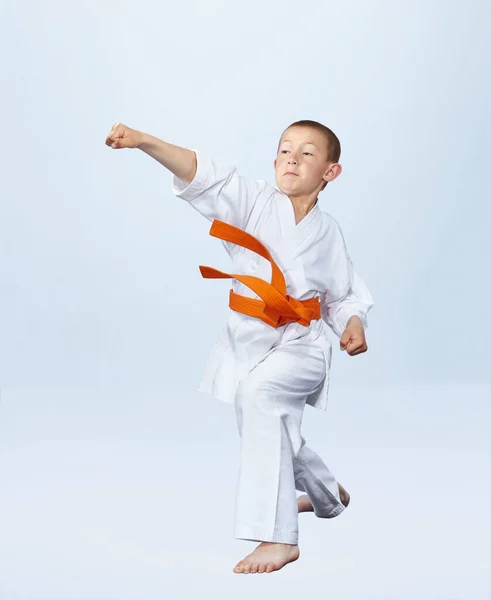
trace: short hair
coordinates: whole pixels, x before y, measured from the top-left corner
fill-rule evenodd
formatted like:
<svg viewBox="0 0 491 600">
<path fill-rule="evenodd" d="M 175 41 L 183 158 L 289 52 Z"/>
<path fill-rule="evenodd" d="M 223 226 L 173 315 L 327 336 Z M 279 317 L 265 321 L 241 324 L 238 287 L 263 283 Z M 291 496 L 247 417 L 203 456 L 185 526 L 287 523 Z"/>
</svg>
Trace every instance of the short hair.
<svg viewBox="0 0 491 600">
<path fill-rule="evenodd" d="M 309 127 L 318 131 L 324 135 L 327 143 L 327 158 L 329 162 L 333 162 L 335 163 L 339 161 L 341 153 L 341 146 L 338 138 L 330 128 L 316 121 L 310 120 L 299 120 L 288 126 L 286 130 L 296 126 Z"/>
</svg>

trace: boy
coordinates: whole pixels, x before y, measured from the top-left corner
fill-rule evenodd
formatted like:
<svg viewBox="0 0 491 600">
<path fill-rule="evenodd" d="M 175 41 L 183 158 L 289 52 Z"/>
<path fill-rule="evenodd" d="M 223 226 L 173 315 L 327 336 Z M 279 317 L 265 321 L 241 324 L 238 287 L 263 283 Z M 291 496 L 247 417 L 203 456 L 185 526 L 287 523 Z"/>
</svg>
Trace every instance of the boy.
<svg viewBox="0 0 491 600">
<path fill-rule="evenodd" d="M 298 558 L 298 513 L 310 511 L 322 518 L 331 518 L 340 514 L 349 503 L 349 496 L 317 455 L 306 446 L 300 430 L 305 404 L 326 410 L 331 350 L 326 324 L 339 336 L 341 349 L 354 356 L 367 350 L 365 336 L 366 316 L 373 304 L 370 293 L 352 266 L 339 225 L 329 214 L 319 211 L 318 193 L 341 174 L 339 140 L 330 129 L 314 121 L 297 121 L 282 133 L 274 163 L 277 187 L 238 176 L 235 168 L 218 163 L 204 153 L 175 146 L 121 124 L 114 124 L 105 142 L 112 148 L 138 148 L 157 160 L 174 174 L 173 191 L 213 223 L 210 233 L 221 239 L 232 260 L 234 271 L 231 275 L 200 266 L 203 277 L 233 278 L 229 305 L 232 309 L 226 326 L 213 349 L 200 388 L 219 399 L 235 403 L 238 427 L 241 438 L 241 463 L 237 486 L 235 518 L 235 538 L 261 542 L 255 550 L 236 565 L 235 573 L 259 573 L 275 571 Z M 297 499 L 295 489 L 307 493 Z"/>
</svg>

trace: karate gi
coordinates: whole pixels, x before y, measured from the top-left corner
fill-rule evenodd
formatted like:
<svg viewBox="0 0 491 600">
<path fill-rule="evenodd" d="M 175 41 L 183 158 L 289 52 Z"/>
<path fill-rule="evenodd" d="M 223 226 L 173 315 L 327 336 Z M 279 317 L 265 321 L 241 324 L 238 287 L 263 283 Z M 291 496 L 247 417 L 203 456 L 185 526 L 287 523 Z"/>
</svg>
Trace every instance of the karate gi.
<svg viewBox="0 0 491 600">
<path fill-rule="evenodd" d="M 173 193 L 187 202 L 210 221 L 219 220 L 246 231 L 265 245 L 285 277 L 288 295 L 300 300 L 319 297 L 322 317 L 306 326 L 293 322 L 274 328 L 259 319 L 231 310 L 227 323 L 212 351 L 199 389 L 225 402 L 235 403 L 238 427 L 241 437 L 241 464 L 237 486 L 235 525 L 235 538 L 294 544 L 298 543 L 298 513 L 295 489 L 308 493 L 317 516 L 331 518 L 345 510 L 340 501 L 338 484 L 319 456 L 306 446 L 300 430 L 305 404 L 326 410 L 332 349 L 326 323 L 340 338 L 350 317 L 357 314 L 366 328 L 366 316 L 374 302 L 365 284 L 354 270 L 339 226 L 334 218 L 320 209 L 317 203 L 297 225 L 292 203 L 288 196 L 264 181 L 247 179 L 239 175 L 234 167 L 219 162 L 202 152 L 196 150 L 197 172 L 192 182 L 187 183 L 174 176 Z M 271 281 L 271 264 L 256 253 L 224 240 L 224 245 L 232 261 L 231 273 L 254 275 L 267 281 Z M 259 298 L 249 288 L 236 280 L 231 280 L 234 292 L 252 298 Z"/>
</svg>

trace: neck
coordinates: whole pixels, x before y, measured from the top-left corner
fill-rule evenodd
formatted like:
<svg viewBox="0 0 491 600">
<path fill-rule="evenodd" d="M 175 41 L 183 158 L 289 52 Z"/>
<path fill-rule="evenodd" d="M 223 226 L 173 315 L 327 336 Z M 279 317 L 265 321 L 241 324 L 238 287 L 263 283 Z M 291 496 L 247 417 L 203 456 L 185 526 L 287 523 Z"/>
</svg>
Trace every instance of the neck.
<svg viewBox="0 0 491 600">
<path fill-rule="evenodd" d="M 317 193 L 306 196 L 289 196 L 290 201 L 292 202 L 297 223 L 310 212 L 317 202 L 318 198 Z"/>
</svg>

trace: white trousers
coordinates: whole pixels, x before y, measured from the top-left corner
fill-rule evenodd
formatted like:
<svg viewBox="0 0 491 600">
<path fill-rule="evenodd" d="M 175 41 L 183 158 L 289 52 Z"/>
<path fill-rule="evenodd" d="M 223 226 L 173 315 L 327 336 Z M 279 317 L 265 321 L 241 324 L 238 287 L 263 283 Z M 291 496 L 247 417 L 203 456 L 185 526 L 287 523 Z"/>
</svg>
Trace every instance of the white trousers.
<svg viewBox="0 0 491 600">
<path fill-rule="evenodd" d="M 321 386 L 326 375 L 324 357 L 321 349 L 309 343 L 292 342 L 278 348 L 258 364 L 238 386 L 235 401 L 238 428 L 241 436 L 241 462 L 237 485 L 235 513 L 235 538 L 240 539 L 298 544 L 298 514 L 296 490 L 306 492 L 312 503 L 316 516 L 323 518 L 333 518 L 344 510 L 336 480 L 318 455 L 307 447 L 301 433 L 302 417 L 307 398 Z"/>
</svg>

